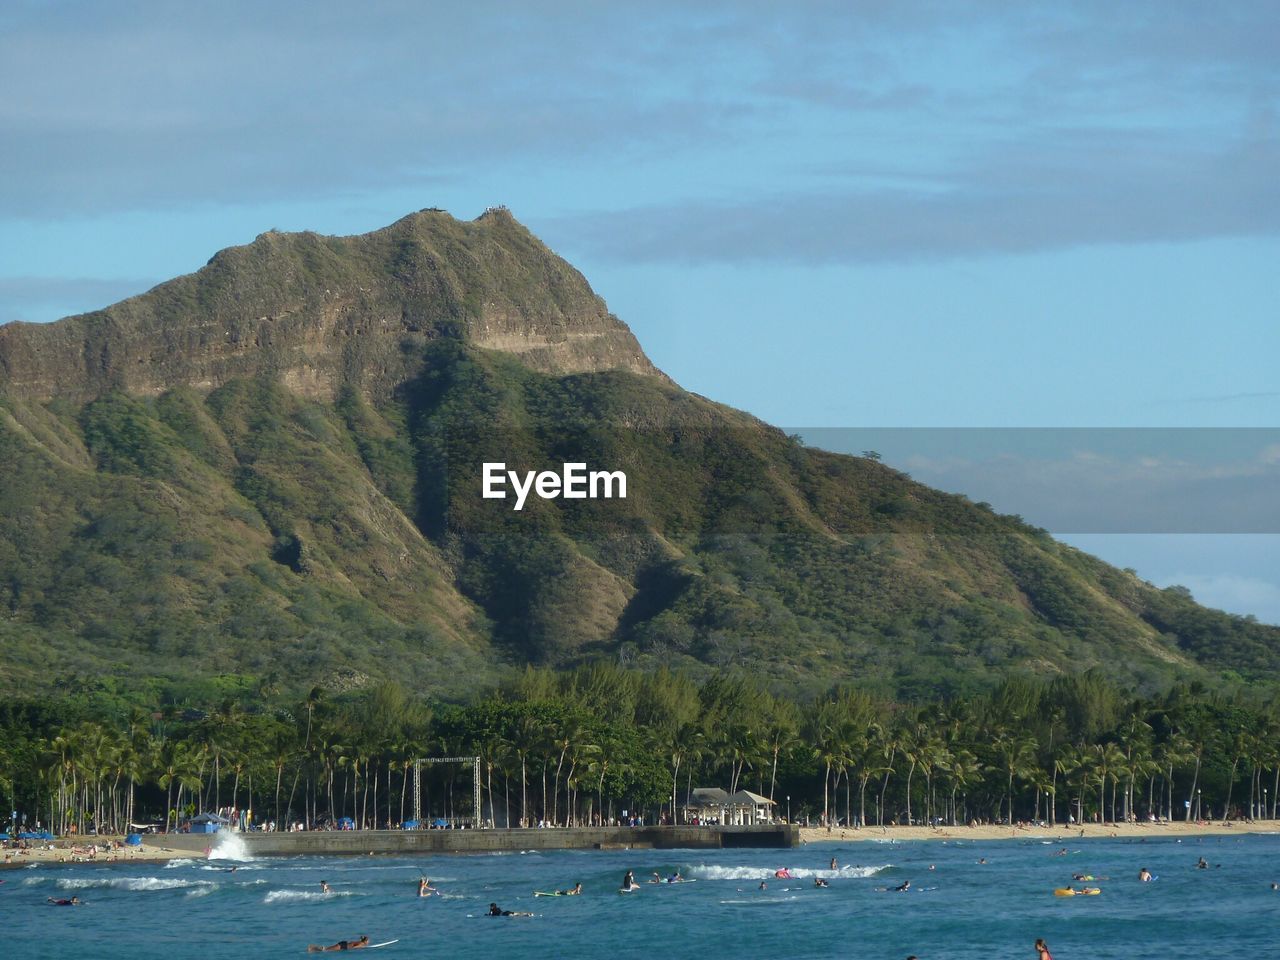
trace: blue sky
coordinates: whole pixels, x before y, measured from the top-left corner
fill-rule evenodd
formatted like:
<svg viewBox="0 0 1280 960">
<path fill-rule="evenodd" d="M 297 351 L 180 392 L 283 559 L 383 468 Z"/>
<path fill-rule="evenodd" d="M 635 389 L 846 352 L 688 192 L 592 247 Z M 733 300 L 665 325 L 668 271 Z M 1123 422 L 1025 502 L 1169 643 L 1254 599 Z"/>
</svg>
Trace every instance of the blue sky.
<svg viewBox="0 0 1280 960">
<path fill-rule="evenodd" d="M 0 11 L 0 320 L 45 320 L 105 304 L 202 265 L 214 251 L 272 228 L 361 233 L 428 205 L 467 219 L 501 202 L 585 273 L 662 367 L 685 386 L 793 430 L 882 427 L 1275 427 L 1280 419 L 1280 37 L 1280 6 L 1273 2 L 984 3 L 916 2 L 617 4 L 589 3 L 68 3 L 9 1 Z M 1257 531 L 1091 532 L 1088 547 L 1159 582 L 1184 581 L 1204 601 L 1280 623 L 1280 545 L 1263 521 Z M 973 460 L 904 446 L 889 458 L 949 489 L 982 488 Z M 1113 484 L 1154 452 L 1143 445 L 1102 459 L 1098 475 Z M 1213 482 L 1248 458 L 1236 449 L 1196 489 L 1186 508 L 1232 491 Z M 1065 479 L 1079 468 L 1078 448 L 1051 460 Z M 1177 506 L 1187 485 L 1161 492 Z"/>
</svg>

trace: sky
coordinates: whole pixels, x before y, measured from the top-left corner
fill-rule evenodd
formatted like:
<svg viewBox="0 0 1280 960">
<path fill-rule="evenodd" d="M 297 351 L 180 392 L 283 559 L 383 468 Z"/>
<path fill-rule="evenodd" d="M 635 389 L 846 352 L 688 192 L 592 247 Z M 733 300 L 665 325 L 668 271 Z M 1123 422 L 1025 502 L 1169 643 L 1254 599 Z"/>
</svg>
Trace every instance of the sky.
<svg viewBox="0 0 1280 960">
<path fill-rule="evenodd" d="M 1185 583 L 1205 603 L 1280 623 L 1280 531 L 1266 505 L 1276 483 L 1280 406 L 1280 6 L 1274 0 L 984 3 L 870 0 L 817 3 L 337 3 L 7 2 L 0 6 L 0 320 L 48 321 L 138 293 L 268 229 L 362 233 L 429 206 L 469 219 L 501 203 L 588 277 L 659 365 L 685 387 L 837 448 L 871 428 L 888 461 L 936 485 L 992 501 L 1160 584 Z M 1094 511 L 1063 512 L 1060 496 L 1094 490 Z M 1135 524 L 1124 509 L 1169 508 Z"/>
</svg>

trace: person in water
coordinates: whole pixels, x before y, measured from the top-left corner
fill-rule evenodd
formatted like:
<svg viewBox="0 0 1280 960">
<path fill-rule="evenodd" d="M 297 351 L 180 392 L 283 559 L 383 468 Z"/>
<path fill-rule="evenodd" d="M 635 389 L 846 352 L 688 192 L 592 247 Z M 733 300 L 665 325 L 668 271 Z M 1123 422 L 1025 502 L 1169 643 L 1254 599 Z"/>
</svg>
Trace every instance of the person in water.
<svg viewBox="0 0 1280 960">
<path fill-rule="evenodd" d="M 767 890 L 767 884 L 765 880 L 761 880 L 758 889 L 762 891 Z"/>
<path fill-rule="evenodd" d="M 582 894 L 582 884 L 579 880 L 572 888 L 565 890 L 560 890 L 556 891 L 557 895 L 565 896 L 578 895 Z"/>
<path fill-rule="evenodd" d="M 418 886 L 418 897 L 427 897 L 433 894 L 439 894 L 438 889 L 431 886 L 427 878 L 421 877 Z"/>
<path fill-rule="evenodd" d="M 309 945 L 307 949 L 310 952 L 325 952 L 350 950 L 364 948 L 369 946 L 369 938 L 366 934 L 354 940 L 341 940 L 331 945 Z"/>
<path fill-rule="evenodd" d="M 792 879 L 792 876 L 788 868 L 784 867 L 775 871 L 775 878 L 782 879 Z"/>
<path fill-rule="evenodd" d="M 1153 878 L 1153 876 L 1147 867 L 1142 867 L 1139 873 L 1139 880 L 1142 882 L 1150 882 Z"/>
<path fill-rule="evenodd" d="M 56 899 L 51 897 L 47 898 L 47 902 L 52 905 L 63 906 L 78 906 L 83 904 L 76 895 L 69 898 Z"/>
<path fill-rule="evenodd" d="M 838 870 L 838 863 L 836 858 L 832 857 L 830 861 L 830 870 L 834 871 Z"/>
<path fill-rule="evenodd" d="M 510 916 L 523 917 L 531 917 L 535 915 L 530 912 L 520 912 L 501 909 L 496 903 L 491 902 L 489 906 L 488 916 L 497 917 L 506 917 Z"/>
<path fill-rule="evenodd" d="M 902 884 L 894 888 L 894 892 L 905 892 L 909 890 L 911 885 L 910 880 L 905 880 Z"/>
<path fill-rule="evenodd" d="M 631 889 L 637 885 L 635 879 L 633 870 L 627 870 L 620 889 L 627 890 Z"/>
<path fill-rule="evenodd" d="M 327 883 L 327 881 L 321 880 L 320 885 L 322 894 L 329 894 L 332 892 L 330 887 Z"/>
<path fill-rule="evenodd" d="M 684 879 L 677 869 L 666 881 L 668 883 L 675 883 L 684 882 Z"/>
<path fill-rule="evenodd" d="M 1035 948 L 1037 952 L 1037 960 L 1053 960 L 1045 941 L 1042 939 L 1037 939 L 1035 943 Z"/>
<path fill-rule="evenodd" d="M 1196 867 L 1198 869 L 1208 869 L 1209 865 L 1205 859 L 1201 856 L 1198 860 Z"/>
<path fill-rule="evenodd" d="M 814 884 L 815 888 L 824 888 L 829 887 L 829 883 L 824 878 L 820 877 L 815 877 Z"/>
</svg>

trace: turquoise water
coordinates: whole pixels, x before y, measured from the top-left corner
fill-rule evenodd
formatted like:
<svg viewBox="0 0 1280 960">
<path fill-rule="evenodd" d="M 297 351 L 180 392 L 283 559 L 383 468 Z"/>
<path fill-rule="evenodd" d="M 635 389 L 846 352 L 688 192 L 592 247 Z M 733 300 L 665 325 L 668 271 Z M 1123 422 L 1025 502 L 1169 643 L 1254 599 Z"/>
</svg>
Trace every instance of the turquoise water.
<svg viewBox="0 0 1280 960">
<path fill-rule="evenodd" d="M 0 955 L 10 958 L 226 958 L 303 956 L 307 945 L 368 934 L 374 942 L 399 939 L 377 957 L 522 958 L 841 958 L 1034 958 L 1033 941 L 1044 936 L 1056 959 L 1280 957 L 1280 894 L 1268 886 L 1280 877 L 1280 836 L 1243 836 L 1189 841 L 1083 840 L 1070 843 L 1068 856 L 1054 856 L 1061 844 L 1035 841 L 816 845 L 785 851 L 657 851 L 569 852 L 421 857 L 261 859 L 242 863 L 229 874 L 230 861 L 183 860 L 166 865 L 45 866 L 0 872 Z M 651 886 L 623 896 L 615 892 L 627 868 L 642 879 L 678 868 L 697 883 Z M 1070 881 L 1073 871 L 1105 877 L 1099 897 L 1056 898 L 1051 890 Z M 578 880 L 585 886 L 582 897 L 534 898 L 534 889 L 566 888 Z M 491 900 L 507 909 L 535 911 L 536 917 L 493 919 L 482 916 Z M 417 878 L 425 873 L 444 895 L 421 900 L 415 896 Z M 80 908 L 47 907 L 45 897 L 76 894 L 87 902 Z M 925 889 L 906 893 L 878 892 L 905 879 Z M 1139 884 L 1137 872 L 1145 865 L 1160 879 Z M 785 865 L 799 877 L 787 882 L 771 875 Z M 829 889 L 814 889 L 814 874 L 831 877 Z M 1195 861 L 1203 855 L 1215 868 L 1197 871 Z M 320 880 L 330 883 L 332 895 L 319 893 Z"/>
</svg>

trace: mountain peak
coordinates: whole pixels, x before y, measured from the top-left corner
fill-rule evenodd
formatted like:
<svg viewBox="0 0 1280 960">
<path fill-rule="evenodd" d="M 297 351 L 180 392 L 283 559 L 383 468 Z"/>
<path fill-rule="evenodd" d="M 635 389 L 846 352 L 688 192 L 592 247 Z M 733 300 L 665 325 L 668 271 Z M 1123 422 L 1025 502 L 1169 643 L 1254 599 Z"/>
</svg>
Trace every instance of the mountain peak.
<svg viewBox="0 0 1280 960">
<path fill-rule="evenodd" d="M 624 323 L 611 314 L 580 273 L 543 244 L 504 207 L 492 207 L 473 221 L 459 221 L 440 209 L 424 209 L 368 234 L 342 237 L 268 230 L 248 244 L 218 251 L 202 269 L 104 309 L 46 324 L 10 324 L 0 328 L 0 391 L 44 400 L 62 394 L 85 399 L 115 388 L 151 396 L 182 385 L 207 390 L 240 376 L 271 375 L 302 395 L 328 398 L 348 384 L 371 396 L 386 395 L 420 368 L 421 347 L 440 337 L 460 338 L 478 347 L 510 353 L 536 371 L 561 374 L 617 369 L 661 377 Z"/>
</svg>

